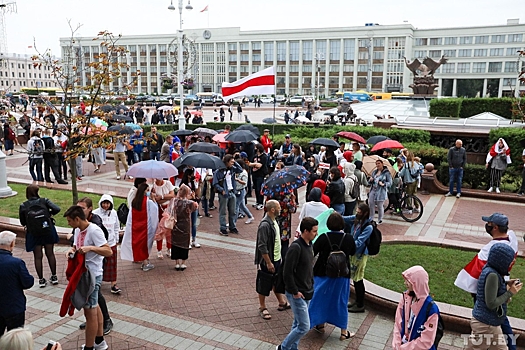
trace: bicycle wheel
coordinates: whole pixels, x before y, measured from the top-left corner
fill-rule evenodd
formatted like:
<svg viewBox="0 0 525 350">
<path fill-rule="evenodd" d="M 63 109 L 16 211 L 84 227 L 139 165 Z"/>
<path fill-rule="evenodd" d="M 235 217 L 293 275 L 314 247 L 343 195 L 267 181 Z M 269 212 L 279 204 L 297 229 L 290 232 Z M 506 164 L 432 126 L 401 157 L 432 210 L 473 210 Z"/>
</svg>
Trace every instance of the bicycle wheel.
<svg viewBox="0 0 525 350">
<path fill-rule="evenodd" d="M 423 214 L 423 205 L 421 200 L 417 196 L 411 195 L 407 195 L 402 199 L 401 203 L 401 212 L 400 214 L 403 219 L 408 222 L 414 222 L 420 219 Z M 420 208 L 419 209 L 414 208 Z"/>
</svg>

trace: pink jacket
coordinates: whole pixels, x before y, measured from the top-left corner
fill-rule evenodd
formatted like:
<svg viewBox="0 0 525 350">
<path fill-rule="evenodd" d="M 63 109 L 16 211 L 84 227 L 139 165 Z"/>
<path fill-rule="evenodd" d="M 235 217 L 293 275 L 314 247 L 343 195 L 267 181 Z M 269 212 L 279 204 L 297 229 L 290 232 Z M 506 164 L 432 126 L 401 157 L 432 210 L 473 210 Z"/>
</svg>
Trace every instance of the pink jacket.
<svg viewBox="0 0 525 350">
<path fill-rule="evenodd" d="M 393 350 L 423 350 L 430 349 L 433 345 L 437 330 L 438 320 L 439 317 L 437 313 L 430 316 L 424 324 L 425 329 L 420 336 L 412 341 L 403 343 L 401 336 L 401 327 L 405 327 L 405 333 L 408 339 L 408 324 L 402 324 L 402 318 L 403 306 L 405 310 L 405 320 L 409 320 L 411 309 L 416 318 L 429 293 L 429 289 L 428 282 L 429 278 L 427 272 L 420 266 L 413 266 L 402 273 L 403 277 L 412 284 L 415 295 L 414 299 L 407 290 L 403 294 L 396 311 L 392 345 Z"/>
</svg>

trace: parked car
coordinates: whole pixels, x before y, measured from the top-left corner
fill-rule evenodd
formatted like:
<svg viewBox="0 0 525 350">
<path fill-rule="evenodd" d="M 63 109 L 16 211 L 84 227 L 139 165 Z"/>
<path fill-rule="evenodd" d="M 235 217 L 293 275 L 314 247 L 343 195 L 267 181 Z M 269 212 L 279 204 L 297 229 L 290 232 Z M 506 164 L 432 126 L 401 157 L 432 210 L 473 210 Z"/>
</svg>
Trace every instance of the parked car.
<svg viewBox="0 0 525 350">
<path fill-rule="evenodd" d="M 271 97 L 262 97 L 260 99 L 262 104 L 263 103 L 273 103 L 274 101 L 275 100 Z"/>
<path fill-rule="evenodd" d="M 301 103 L 303 100 L 303 96 L 294 96 L 289 99 L 290 104 L 291 103 Z"/>
<path fill-rule="evenodd" d="M 275 100 L 277 101 L 275 102 L 281 103 L 286 101 L 286 97 L 283 95 L 276 95 Z"/>
</svg>

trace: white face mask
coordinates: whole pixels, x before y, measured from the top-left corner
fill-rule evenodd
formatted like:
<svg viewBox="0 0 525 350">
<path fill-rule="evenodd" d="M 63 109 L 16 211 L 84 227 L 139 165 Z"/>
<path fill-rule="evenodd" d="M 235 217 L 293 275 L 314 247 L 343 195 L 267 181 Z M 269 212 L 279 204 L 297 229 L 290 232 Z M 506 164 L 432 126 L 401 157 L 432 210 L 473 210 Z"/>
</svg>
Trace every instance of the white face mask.
<svg viewBox="0 0 525 350">
<path fill-rule="evenodd" d="M 321 175 L 321 171 L 317 170 L 316 173 L 316 174 L 320 176 Z"/>
</svg>

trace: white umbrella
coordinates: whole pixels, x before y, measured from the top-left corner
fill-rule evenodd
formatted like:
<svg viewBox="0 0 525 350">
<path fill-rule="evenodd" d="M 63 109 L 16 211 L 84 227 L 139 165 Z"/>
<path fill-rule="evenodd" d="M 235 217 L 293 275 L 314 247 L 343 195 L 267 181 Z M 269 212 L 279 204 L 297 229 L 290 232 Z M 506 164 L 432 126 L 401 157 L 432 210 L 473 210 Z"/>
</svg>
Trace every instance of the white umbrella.
<svg viewBox="0 0 525 350">
<path fill-rule="evenodd" d="M 146 161 L 142 161 L 131 166 L 126 174 L 129 176 L 145 178 L 161 179 L 173 177 L 178 175 L 178 170 L 171 164 L 166 162 L 153 160 L 148 160 Z"/>
<path fill-rule="evenodd" d="M 165 111 L 172 110 L 174 109 L 172 108 L 174 107 L 170 106 L 164 105 L 166 106 L 162 106 L 157 109 L 160 110 Z"/>
<path fill-rule="evenodd" d="M 311 121 L 306 117 L 304 116 L 300 116 L 294 119 L 296 121 L 302 122 L 306 123 Z"/>
</svg>

